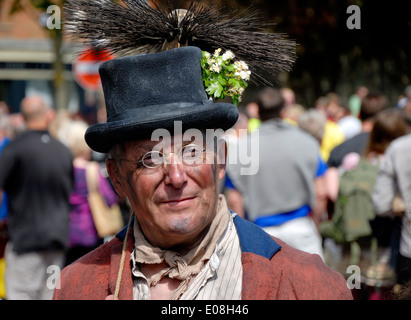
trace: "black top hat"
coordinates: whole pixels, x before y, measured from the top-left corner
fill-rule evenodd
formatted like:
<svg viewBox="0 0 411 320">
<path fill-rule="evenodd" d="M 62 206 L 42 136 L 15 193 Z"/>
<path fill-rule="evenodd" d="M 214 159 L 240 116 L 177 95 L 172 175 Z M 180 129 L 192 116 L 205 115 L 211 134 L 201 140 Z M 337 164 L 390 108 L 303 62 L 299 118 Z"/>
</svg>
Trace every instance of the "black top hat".
<svg viewBox="0 0 411 320">
<path fill-rule="evenodd" d="M 106 153 L 117 143 L 150 138 L 153 131 L 160 128 L 166 129 L 173 133 L 174 121 L 181 121 L 183 130 L 191 128 L 206 129 L 214 129 L 219 128 L 226 130 L 234 125 L 238 117 L 238 108 L 232 104 L 226 103 L 214 103 L 208 99 L 202 79 L 201 59 L 202 53 L 198 47 L 183 47 L 153 54 L 143 54 L 110 60 L 102 64 L 99 70 L 105 98 L 107 113 L 107 122 L 95 124 L 89 127 L 85 135 L 86 142 L 95 151 Z"/>
</svg>

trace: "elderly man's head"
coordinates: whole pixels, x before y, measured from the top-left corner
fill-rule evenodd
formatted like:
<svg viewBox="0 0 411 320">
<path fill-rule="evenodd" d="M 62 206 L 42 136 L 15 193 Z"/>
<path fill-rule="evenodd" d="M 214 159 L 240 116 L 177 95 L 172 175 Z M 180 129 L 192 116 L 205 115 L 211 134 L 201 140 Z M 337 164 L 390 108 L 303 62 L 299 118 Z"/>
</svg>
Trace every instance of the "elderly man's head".
<svg viewBox="0 0 411 320">
<path fill-rule="evenodd" d="M 202 55 L 201 49 L 194 47 L 183 47 L 157 53 L 119 58 L 103 63 L 99 69 L 103 87 L 107 113 L 107 122 L 95 124 L 89 127 L 85 135 L 86 142 L 93 150 L 110 154 L 107 163 L 108 172 L 116 190 L 121 197 L 127 197 L 143 232 L 148 241 L 154 246 L 166 249 L 171 248 L 180 252 L 195 247 L 202 239 L 216 215 L 219 193 L 219 181 L 223 178 L 225 171 L 225 161 L 218 161 L 218 155 L 225 158 L 225 148 L 215 148 L 209 145 L 205 132 L 216 129 L 227 130 L 235 124 L 238 118 L 238 108 L 230 103 L 213 101 L 209 99 L 202 79 L 203 75 L 201 63 Z"/>
<path fill-rule="evenodd" d="M 28 129 L 33 130 L 45 130 L 53 119 L 55 115 L 53 111 L 45 102 L 42 97 L 38 96 L 30 96 L 23 99 L 21 103 L 21 112 L 23 116 L 25 122 Z"/>
<path fill-rule="evenodd" d="M 127 197 L 146 237 L 151 244 L 163 248 L 186 249 L 195 246 L 202 238 L 215 216 L 219 192 L 219 182 L 225 175 L 225 164 L 217 160 L 225 157 L 225 144 L 221 144 L 215 139 L 192 139 L 184 141 L 182 135 L 177 135 L 161 141 L 141 140 L 128 142 L 116 145 L 110 152 L 110 158 L 107 162 L 108 172 L 115 188 L 121 197 Z"/>
</svg>

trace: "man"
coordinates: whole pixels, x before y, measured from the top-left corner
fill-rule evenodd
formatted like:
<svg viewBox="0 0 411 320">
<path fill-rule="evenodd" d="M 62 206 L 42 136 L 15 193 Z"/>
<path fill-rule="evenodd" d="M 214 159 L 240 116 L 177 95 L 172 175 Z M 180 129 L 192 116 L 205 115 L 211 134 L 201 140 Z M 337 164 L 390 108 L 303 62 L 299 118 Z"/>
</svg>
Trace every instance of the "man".
<svg viewBox="0 0 411 320">
<path fill-rule="evenodd" d="M 321 238 L 314 222 L 325 210 L 323 182 L 321 177 L 324 172 L 318 172 L 321 163 L 325 165 L 320 158 L 319 143 L 310 135 L 282 120 L 285 106 L 285 102 L 280 90 L 272 88 L 265 88 L 260 92 L 257 103 L 259 107 L 259 116 L 262 121 L 258 135 L 245 137 L 250 140 L 250 146 L 258 145 L 259 152 L 254 152 L 251 156 L 259 161 L 258 173 L 246 175 L 241 172 L 246 165 L 240 160 L 248 152 L 244 147 L 239 152 L 239 161 L 234 162 L 230 161 L 228 167 L 228 175 L 236 189 L 242 194 L 248 219 L 264 229 L 268 233 L 279 238 L 294 247 L 307 252 L 322 255 L 322 249 Z"/>
<path fill-rule="evenodd" d="M 388 101 L 385 96 L 378 94 L 368 94 L 362 101 L 359 117 L 362 123 L 361 133 L 358 134 L 334 148 L 331 152 L 327 163 L 329 167 L 337 168 L 341 165 L 345 155 L 354 152 L 362 155 L 367 146 L 369 135 L 372 129 L 375 114 L 388 107 Z"/>
<path fill-rule="evenodd" d="M 47 288 L 47 267 L 52 266 L 62 267 L 64 258 L 64 251 L 67 246 L 68 227 L 70 206 L 69 199 L 73 181 L 72 157 L 69 150 L 49 134 L 47 130 L 49 124 L 53 118 L 53 110 L 46 106 L 41 97 L 33 96 L 22 99 L 21 108 L 28 132 L 23 133 L 4 148 L 0 158 L 0 193 L 7 192 L 9 202 L 8 225 L 10 240 L 7 245 L 5 256 L 7 266 L 5 275 L 7 299 L 52 299 L 53 288 Z"/>
<path fill-rule="evenodd" d="M 226 103 L 214 103 L 208 99 L 204 88 L 200 61 L 203 54 L 198 47 L 183 47 L 159 53 L 133 56 L 112 60 L 101 65 L 100 72 L 106 101 L 108 122 L 91 126 L 86 133 L 86 141 L 93 150 L 109 153 L 110 158 L 107 162 L 107 168 L 115 188 L 120 195 L 128 198 L 134 214 L 129 226 L 114 239 L 85 256 L 62 271 L 60 288 L 55 291 L 55 299 L 282 299 L 351 299 L 351 295 L 342 276 L 326 267 L 319 257 L 306 254 L 270 237 L 256 226 L 242 219 L 228 209 L 224 197 L 219 195 L 219 184 L 225 173 L 224 157 L 226 149 L 208 138 L 207 129 L 227 129 L 235 124 L 239 112 L 234 105 Z"/>
<path fill-rule="evenodd" d="M 397 274 L 397 283 L 404 285 L 411 280 L 411 195 L 409 191 L 411 187 L 411 110 L 411 102 L 403 107 L 403 115 L 407 123 L 408 129 L 408 134 L 393 141 L 391 143 L 386 150 L 380 166 L 372 197 L 373 206 L 378 216 L 396 218 L 401 220 L 400 226 L 393 226 L 391 239 L 392 258 L 395 259 L 392 264 L 395 266 Z M 401 198 L 404 207 L 397 213 L 393 205 Z M 399 232 L 399 245 L 397 244 L 398 240 L 392 240 Z"/>
</svg>

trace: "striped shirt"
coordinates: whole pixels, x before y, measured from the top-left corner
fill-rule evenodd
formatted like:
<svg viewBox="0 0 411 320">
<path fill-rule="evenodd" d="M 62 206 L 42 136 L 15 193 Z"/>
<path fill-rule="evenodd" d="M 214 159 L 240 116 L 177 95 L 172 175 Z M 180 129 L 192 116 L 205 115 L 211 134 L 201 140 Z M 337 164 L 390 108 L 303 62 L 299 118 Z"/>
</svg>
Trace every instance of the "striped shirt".
<svg viewBox="0 0 411 320">
<path fill-rule="evenodd" d="M 242 276 L 241 249 L 236 229 L 233 220 L 235 214 L 232 214 L 225 232 L 216 247 L 210 259 L 204 266 L 200 272 L 190 283 L 188 288 L 181 297 L 180 300 L 241 300 Z M 144 274 L 139 271 L 138 265 L 134 260 L 134 251 L 131 255 L 133 280 L 134 285 L 133 290 L 133 296 L 134 300 L 151 300 L 150 289 L 148 282 Z"/>
</svg>

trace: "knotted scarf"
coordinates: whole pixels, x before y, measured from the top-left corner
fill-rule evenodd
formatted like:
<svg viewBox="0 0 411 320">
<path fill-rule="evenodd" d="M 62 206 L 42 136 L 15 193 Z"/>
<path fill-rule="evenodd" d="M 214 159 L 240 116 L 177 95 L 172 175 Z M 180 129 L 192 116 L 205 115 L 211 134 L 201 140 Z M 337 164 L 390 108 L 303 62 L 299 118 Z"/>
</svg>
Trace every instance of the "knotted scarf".
<svg viewBox="0 0 411 320">
<path fill-rule="evenodd" d="M 149 286 L 155 286 L 162 278 L 167 276 L 172 279 L 182 280 L 180 284 L 171 297 L 172 300 L 176 300 L 187 290 L 191 277 L 198 274 L 204 265 L 210 258 L 214 251 L 217 243 L 221 238 L 227 228 L 230 216 L 224 196 L 220 195 L 218 201 L 216 215 L 211 224 L 208 231 L 198 246 L 192 249 L 183 255 L 170 250 L 164 250 L 160 248 L 152 246 L 145 237 L 136 218 L 134 226 L 135 247 L 134 251 L 135 257 L 135 262 L 147 264 L 159 264 L 165 261 L 168 266 L 153 276 L 149 281 Z"/>
</svg>

